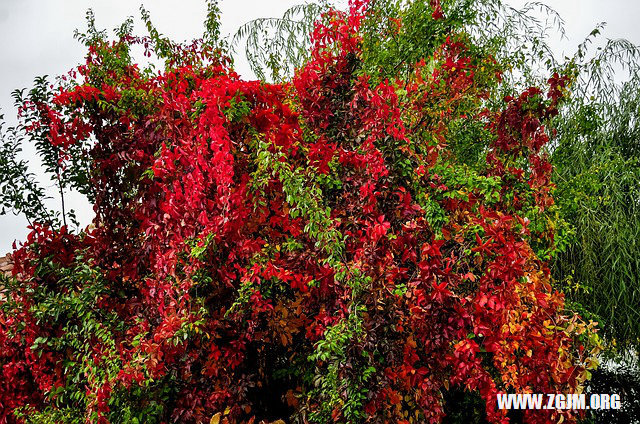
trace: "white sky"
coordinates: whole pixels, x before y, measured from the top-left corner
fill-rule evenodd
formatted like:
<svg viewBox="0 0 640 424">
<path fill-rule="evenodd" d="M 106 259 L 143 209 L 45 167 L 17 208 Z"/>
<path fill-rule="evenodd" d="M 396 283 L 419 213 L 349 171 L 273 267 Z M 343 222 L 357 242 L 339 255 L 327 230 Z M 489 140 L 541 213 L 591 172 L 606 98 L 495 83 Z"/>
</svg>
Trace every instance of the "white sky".
<svg viewBox="0 0 640 424">
<path fill-rule="evenodd" d="M 74 28 L 84 29 L 86 9 L 93 8 L 98 28 L 114 28 L 130 16 L 135 17 L 137 33 L 144 34 L 139 18 L 139 6 L 144 3 L 159 31 L 175 40 L 189 40 L 201 35 L 206 8 L 204 0 L 146 0 L 0 0 L 0 114 L 4 114 L 8 123 L 15 123 L 15 112 L 10 94 L 15 88 L 31 88 L 34 77 L 46 74 L 54 76 L 64 73 L 82 61 L 84 56 L 84 47 L 73 38 Z M 640 0 L 543 0 L 558 11 L 565 20 L 568 40 L 557 41 L 554 45 L 557 53 L 571 54 L 577 46 L 599 21 L 608 23 L 604 36 L 608 38 L 626 38 L 640 45 Z M 301 3 L 301 0 L 221 0 L 223 34 L 233 33 L 243 23 L 259 17 L 279 17 L 290 6 Z M 11 249 L 14 239 L 23 240 L 27 233 L 25 219 L 11 215 L 0 216 L 0 256 Z M 68 202 L 76 211 L 83 224 L 88 224 L 92 215 L 91 207 L 79 196 L 73 196 Z M 236 70 L 246 78 L 254 78 L 244 58 L 236 57 Z M 524 0 L 509 0 L 513 5 L 524 5 Z M 49 186 L 51 182 L 43 181 L 44 185 Z M 25 148 L 25 152 L 28 156 L 31 152 Z"/>
</svg>

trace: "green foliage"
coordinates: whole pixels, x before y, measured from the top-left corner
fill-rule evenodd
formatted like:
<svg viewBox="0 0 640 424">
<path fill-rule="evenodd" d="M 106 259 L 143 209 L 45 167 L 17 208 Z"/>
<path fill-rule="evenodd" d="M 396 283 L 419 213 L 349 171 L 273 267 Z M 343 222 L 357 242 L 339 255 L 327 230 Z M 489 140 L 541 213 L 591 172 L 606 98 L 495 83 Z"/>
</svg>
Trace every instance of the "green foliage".
<svg viewBox="0 0 640 424">
<path fill-rule="evenodd" d="M 44 352 L 58 352 L 67 359 L 55 364 L 66 378 L 66 386 L 53 386 L 47 394 L 50 406 L 40 411 L 27 406 L 19 411 L 15 416 L 24 418 L 26 423 L 83 423 L 87 418 L 81 413 L 97 401 L 94 394 L 89 395 L 88 391 L 108 385 L 117 379 L 122 369 L 122 361 L 114 338 L 126 332 L 128 326 L 115 311 L 99 307 L 101 298 L 111 296 L 126 297 L 125 290 L 115 293 L 92 263 L 79 256 L 72 266 L 66 267 L 51 261 L 41 261 L 34 278 L 39 284 L 28 287 L 33 302 L 29 309 L 38 327 L 45 328 L 52 323 L 62 323 L 60 330 L 53 334 L 38 336 L 29 348 L 39 356 Z M 116 389 L 109 403 L 117 406 L 110 415 L 109 423 L 137 423 L 159 422 L 158 418 L 166 411 L 167 403 L 172 397 L 171 380 L 169 376 L 149 384 L 138 386 L 128 390 L 123 387 Z M 25 286 L 13 279 L 7 279 L 4 283 L 6 294 Z M 10 300 L 0 305 L 0 309 L 10 314 L 17 306 Z M 48 282 L 56 280 L 55 287 Z"/>
<path fill-rule="evenodd" d="M 266 80 L 268 75 L 274 82 L 290 77 L 295 69 L 302 65 L 308 58 L 310 47 L 309 35 L 313 29 L 313 25 L 323 13 L 330 9 L 327 1 L 318 1 L 294 6 L 287 10 L 281 18 L 261 18 L 253 20 L 241 26 L 232 38 L 231 45 L 234 50 L 245 40 L 245 47 L 244 51 L 252 70 L 260 80 Z"/>
<path fill-rule="evenodd" d="M 17 128 L 11 127 L 5 130 L 1 114 L 0 117 L 0 216 L 10 211 L 17 215 L 22 214 L 31 225 L 34 221 L 55 223 L 57 216 L 45 206 L 44 201 L 48 198 L 44 189 L 40 186 L 34 173 L 30 171 L 29 163 L 20 157 L 22 150 L 22 136 Z"/>
<path fill-rule="evenodd" d="M 640 158 L 637 147 L 638 83 L 637 78 L 625 84 L 625 90 L 618 102 L 608 100 L 606 104 L 596 105 L 590 103 L 579 105 L 570 117 L 557 123 L 560 132 L 553 158 L 556 166 L 557 198 L 563 215 L 574 227 L 575 235 L 573 241 L 555 262 L 554 271 L 557 279 L 565 285 L 569 295 L 602 321 L 605 334 L 624 348 L 631 347 L 637 350 L 640 336 L 640 313 L 637 308 L 640 303 L 640 206 Z"/>
</svg>

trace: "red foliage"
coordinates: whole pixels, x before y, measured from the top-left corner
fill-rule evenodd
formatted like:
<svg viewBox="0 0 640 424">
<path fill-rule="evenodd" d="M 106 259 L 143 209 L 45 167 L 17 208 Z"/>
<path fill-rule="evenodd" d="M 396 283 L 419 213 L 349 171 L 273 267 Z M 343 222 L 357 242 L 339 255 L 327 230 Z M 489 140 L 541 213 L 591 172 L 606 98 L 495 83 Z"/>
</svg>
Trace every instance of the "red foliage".
<svg viewBox="0 0 640 424">
<path fill-rule="evenodd" d="M 108 73 L 102 60 L 119 45 L 95 47 L 80 71 L 82 78 L 75 88 L 61 90 L 54 100 L 55 107 L 40 105 L 51 142 L 65 148 L 92 134 L 96 141 L 90 152 L 96 216 L 93 228 L 78 236 L 41 226 L 36 226 L 26 243 L 14 253 L 16 274 L 23 288 L 12 293 L 18 315 L 0 312 L 0 422 L 9 422 L 15 408 L 29 404 L 39 411 L 52 404 L 52 387 L 68 385 L 60 364 L 70 359 L 91 361 L 98 367 L 112 354 L 121 368 L 116 375 L 90 375 L 84 384 L 87 416 L 107 423 L 115 394 L 163 381 L 172 391 L 172 405 L 161 418 L 179 422 L 206 422 L 218 411 L 237 422 L 271 417 L 264 399 L 287 398 L 287 413 L 307 414 L 321 421 L 406 422 L 406 410 L 419 422 L 439 422 L 444 416 L 442 393 L 456 386 L 481 394 L 490 422 L 507 422 L 505 411 L 495 410 L 497 392 L 570 393 L 584 382 L 586 354 L 576 336 L 585 329 L 577 317 L 565 313 L 563 296 L 551 288 L 548 268 L 530 248 L 531 235 L 520 198 L 533 197 L 542 211 L 552 204 L 549 162 L 540 150 L 549 141 L 543 122 L 555 113 L 566 79 L 553 76 L 547 101 L 539 88 L 530 88 L 496 113 L 463 110 L 459 105 L 466 97 L 487 98 L 476 76 L 476 63 L 462 42 L 450 38 L 435 55 L 438 65 L 431 75 L 425 75 L 423 61 L 407 81 L 381 81 L 358 70 L 361 56 L 359 29 L 366 14 L 366 2 L 352 2 L 349 13 L 332 12 L 314 31 L 312 57 L 289 83 L 277 85 L 243 81 L 220 60 L 188 61 L 150 78 L 133 65 Z M 113 328 L 113 349 L 96 338 L 87 358 L 80 353 L 48 347 L 33 348 L 37 336 L 60 337 L 64 322 L 35 323 L 31 313 L 33 285 L 60 292 L 57 270 L 43 276 L 39 268 L 46 260 L 58 268 L 71 268 L 80 252 L 108 286 L 94 307 L 117 316 L 125 330 Z M 497 201 L 492 201 L 472 184 L 458 184 L 433 170 L 460 170 L 448 147 L 447 121 L 460 118 L 481 120 L 494 138 L 488 147 L 487 167 L 478 178 L 501 177 Z M 430 199 L 443 209 L 447 222 L 435 227 L 423 199 Z M 361 418 L 344 406 L 353 401 L 351 382 L 363 393 Z M 549 422 L 551 411 L 530 411 L 529 422 Z M 406 159 L 417 172 L 401 174 L 398 158 Z M 341 329 L 348 341 L 332 342 L 332 330 Z M 433 1 L 433 19 L 442 18 L 441 4 Z M 292 371 L 278 381 L 273 372 L 280 369 Z M 342 403 L 331 403 L 329 391 L 335 390 Z M 335 343 L 323 357 L 322 341 Z M 122 100 L 133 93 L 137 96 L 133 105 Z M 333 371 L 338 383 L 322 379 Z M 529 184 L 509 186 L 509 178 Z M 569 420 L 576 418 L 568 411 L 558 411 Z M 363 369 L 374 368 L 363 382 Z M 442 196 L 462 190 L 464 196 Z M 327 383 L 318 390 L 313 381 Z"/>
</svg>

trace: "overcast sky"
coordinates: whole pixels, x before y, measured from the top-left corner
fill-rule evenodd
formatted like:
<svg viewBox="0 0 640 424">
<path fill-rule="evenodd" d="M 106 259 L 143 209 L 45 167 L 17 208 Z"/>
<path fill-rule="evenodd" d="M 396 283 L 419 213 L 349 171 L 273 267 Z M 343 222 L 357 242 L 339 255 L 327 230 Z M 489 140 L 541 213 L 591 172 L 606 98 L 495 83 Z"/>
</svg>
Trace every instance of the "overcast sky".
<svg viewBox="0 0 640 424">
<path fill-rule="evenodd" d="M 129 16 L 139 17 L 139 8 L 142 3 L 150 11 L 153 22 L 160 31 L 175 40 L 189 40 L 201 35 L 206 7 L 204 0 L 145 0 L 0 0 L 0 111 L 9 123 L 15 123 L 15 113 L 10 95 L 15 88 L 30 87 L 34 77 L 46 74 L 54 76 L 64 73 L 83 60 L 84 49 L 73 37 L 74 28 L 83 29 L 86 11 L 89 7 L 95 11 L 97 27 L 111 29 L 121 23 Z M 604 21 L 608 23 L 604 36 L 608 38 L 626 38 L 640 45 L 640 0 L 543 0 L 557 10 L 565 20 L 568 40 L 554 42 L 556 53 L 571 53 L 597 23 Z M 245 22 L 260 17 L 278 17 L 293 4 L 299 4 L 302 0 L 222 0 L 220 4 L 222 12 L 222 34 L 232 33 Z M 10 251 L 13 240 L 24 240 L 26 233 L 26 219 L 9 215 L 0 217 L 0 254 Z M 85 225 L 90 222 L 92 214 L 89 205 L 78 196 L 74 196 L 69 202 Z M 244 58 L 236 57 L 236 69 L 244 78 L 254 79 Z M 513 5 L 524 5 L 524 0 L 510 0 Z M 143 33 L 139 19 L 136 24 L 137 33 Z M 42 181 L 46 187 L 52 184 L 47 181 Z"/>
</svg>

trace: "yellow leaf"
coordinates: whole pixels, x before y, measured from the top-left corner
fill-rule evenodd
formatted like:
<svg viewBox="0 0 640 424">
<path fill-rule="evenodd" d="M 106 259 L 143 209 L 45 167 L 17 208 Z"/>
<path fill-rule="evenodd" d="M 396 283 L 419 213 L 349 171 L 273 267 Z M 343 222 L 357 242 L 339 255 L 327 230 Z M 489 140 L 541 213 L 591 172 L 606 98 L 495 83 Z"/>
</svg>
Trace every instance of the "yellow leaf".
<svg viewBox="0 0 640 424">
<path fill-rule="evenodd" d="M 212 417 L 210 421 L 210 424 L 218 424 L 220 423 L 221 413 L 219 412 L 212 416 Z"/>
</svg>

